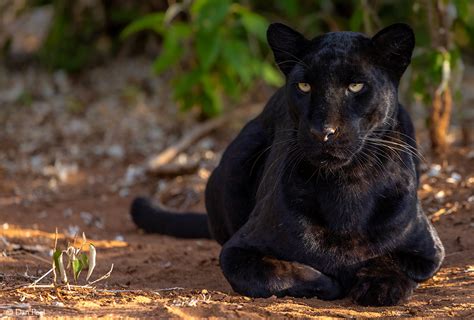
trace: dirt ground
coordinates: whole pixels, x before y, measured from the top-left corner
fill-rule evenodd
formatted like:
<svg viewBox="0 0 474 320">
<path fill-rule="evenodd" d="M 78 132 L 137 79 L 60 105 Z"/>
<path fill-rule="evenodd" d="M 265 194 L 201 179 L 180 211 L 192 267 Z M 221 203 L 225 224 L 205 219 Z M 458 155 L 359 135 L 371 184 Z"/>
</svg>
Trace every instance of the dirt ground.
<svg viewBox="0 0 474 320">
<path fill-rule="evenodd" d="M 104 89 L 83 79 L 65 79 L 63 74 L 22 76 L 16 80 L 34 101 L 30 108 L 13 109 L 26 100 L 24 96 L 4 102 L 7 106 L 2 112 L 2 127 L 0 152 L 0 316 L 29 315 L 89 317 L 93 316 L 183 318 L 206 317 L 282 318 L 291 317 L 333 317 L 356 318 L 417 317 L 429 318 L 452 317 L 474 318 L 474 149 L 455 145 L 446 160 L 432 159 L 427 156 L 419 194 L 426 212 L 434 222 L 446 248 L 447 256 L 442 268 L 434 278 L 421 285 L 409 301 L 397 307 L 368 308 L 355 305 L 349 299 L 327 302 L 315 299 L 276 298 L 252 299 L 234 294 L 225 280 L 218 266 L 219 245 L 210 240 L 184 240 L 163 236 L 142 234 L 132 223 L 127 210 L 135 195 L 148 195 L 174 208 L 203 210 L 203 193 L 205 182 L 225 146 L 243 122 L 238 121 L 199 141 L 177 159 L 178 163 L 194 158 L 201 159 L 197 171 L 188 175 L 160 178 L 143 175 L 138 166 L 147 156 L 174 142 L 193 122 L 161 105 L 170 102 L 165 90 L 149 93 L 148 87 L 160 87 L 151 76 L 136 75 L 135 68 L 123 73 L 127 76 L 117 100 L 111 100 L 123 83 Z M 50 269 L 56 227 L 60 245 L 73 240 L 74 235 L 84 232 L 97 249 L 97 266 L 92 279 L 98 278 L 114 265 L 111 276 L 93 287 L 53 288 L 44 286 L 51 283 L 51 277 L 45 277 L 35 289 L 27 286 Z M 42 77 L 57 91 L 54 98 L 36 90 L 37 77 Z M 108 71 L 98 70 L 91 76 L 112 79 Z M 64 106 L 70 106 L 74 110 L 64 111 Z"/>
</svg>

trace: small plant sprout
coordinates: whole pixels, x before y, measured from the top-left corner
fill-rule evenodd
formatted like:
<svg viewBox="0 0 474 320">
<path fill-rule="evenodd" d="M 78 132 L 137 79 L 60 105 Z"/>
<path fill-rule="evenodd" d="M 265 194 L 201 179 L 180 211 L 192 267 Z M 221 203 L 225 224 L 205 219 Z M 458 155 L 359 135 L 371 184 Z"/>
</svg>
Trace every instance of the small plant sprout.
<svg viewBox="0 0 474 320">
<path fill-rule="evenodd" d="M 82 235 L 82 241 L 79 247 L 75 247 L 76 239 L 75 237 L 72 246 L 69 242 L 65 250 L 58 248 L 57 238 L 58 234 L 56 229 L 55 243 L 52 258 L 52 268 L 44 275 L 31 284 L 30 286 L 34 286 L 48 274 L 52 272 L 54 274 L 52 286 L 56 286 L 63 284 L 70 287 L 69 279 L 73 279 L 75 284 L 77 285 L 81 272 L 86 269 L 88 270 L 85 281 L 88 283 L 83 286 L 92 285 L 109 277 L 113 269 L 113 265 L 112 263 L 110 271 L 101 277 L 93 281 L 89 281 L 90 278 L 96 266 L 96 262 L 97 252 L 95 247 L 92 243 L 88 242 L 84 232 Z M 88 252 L 83 252 L 84 247 L 88 247 Z"/>
</svg>

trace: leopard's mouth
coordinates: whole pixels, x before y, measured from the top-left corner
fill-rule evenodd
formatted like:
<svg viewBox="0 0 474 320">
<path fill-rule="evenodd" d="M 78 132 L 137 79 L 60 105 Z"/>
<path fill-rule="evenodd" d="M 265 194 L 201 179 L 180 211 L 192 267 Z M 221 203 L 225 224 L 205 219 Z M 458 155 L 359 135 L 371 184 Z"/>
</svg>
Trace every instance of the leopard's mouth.
<svg viewBox="0 0 474 320">
<path fill-rule="evenodd" d="M 326 167 L 337 168 L 343 167 L 348 165 L 352 163 L 354 159 L 356 154 L 360 151 L 362 146 L 359 146 L 351 148 L 324 148 L 320 154 L 317 157 L 318 164 Z"/>
<path fill-rule="evenodd" d="M 341 155 L 337 154 L 333 154 L 325 153 L 320 156 L 318 160 L 320 165 L 325 166 L 336 168 L 337 167 L 342 167 L 349 164 L 353 158 L 349 157 L 345 157 Z"/>
</svg>

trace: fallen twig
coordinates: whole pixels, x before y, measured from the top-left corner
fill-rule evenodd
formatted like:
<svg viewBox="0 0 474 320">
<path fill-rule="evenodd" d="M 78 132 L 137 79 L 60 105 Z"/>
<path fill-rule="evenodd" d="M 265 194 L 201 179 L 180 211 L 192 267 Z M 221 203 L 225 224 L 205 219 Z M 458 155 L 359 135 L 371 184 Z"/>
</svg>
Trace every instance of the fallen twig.
<svg viewBox="0 0 474 320">
<path fill-rule="evenodd" d="M 229 121 L 239 115 L 242 109 L 236 109 L 234 111 L 215 119 L 211 119 L 203 123 L 198 125 L 183 136 L 179 141 L 165 149 L 165 150 L 154 156 L 149 159 L 146 166 L 147 171 L 152 173 L 159 172 L 161 167 L 170 163 L 177 155 L 185 150 L 196 141 Z M 249 107 L 251 115 L 255 110 L 261 110 L 262 104 L 255 104 Z M 174 168 L 178 170 L 178 167 Z"/>
<path fill-rule="evenodd" d="M 458 209 L 460 206 L 461 205 L 457 202 L 456 201 L 450 209 L 442 208 L 438 210 L 432 214 L 428 216 L 430 220 L 434 222 L 439 220 L 441 216 L 451 214 L 458 210 Z"/>
<path fill-rule="evenodd" d="M 180 287 L 173 287 L 169 288 L 165 288 L 159 289 L 154 290 L 154 292 L 165 291 L 182 290 L 184 290 L 184 288 Z"/>
<path fill-rule="evenodd" d="M 180 153 L 186 149 L 194 142 L 208 133 L 219 127 L 232 118 L 228 115 L 209 120 L 197 126 L 184 135 L 178 142 L 170 146 L 163 151 L 157 155 L 153 156 L 148 162 L 147 166 L 147 170 L 153 172 L 158 170 L 162 166 L 169 163 Z"/>
<path fill-rule="evenodd" d="M 150 171 L 153 174 L 159 176 L 172 176 L 188 174 L 194 173 L 199 167 L 199 162 L 197 161 L 191 161 L 193 162 L 182 163 L 184 164 L 179 164 L 171 163 L 160 166 Z"/>
<path fill-rule="evenodd" d="M 28 253 L 33 253 L 42 252 L 40 253 L 48 252 L 51 250 L 50 249 L 44 246 L 36 244 L 37 245 L 30 245 L 18 244 L 9 242 L 6 238 L 2 236 L 0 239 L 2 241 L 6 248 L 6 252 L 17 251 L 24 251 Z"/>
<path fill-rule="evenodd" d="M 43 279 L 49 274 L 54 271 L 54 267 L 53 267 L 42 276 L 29 285 L 27 286 L 30 287 L 35 287 L 39 281 L 41 281 Z"/>
<path fill-rule="evenodd" d="M 105 274 L 101 277 L 93 281 L 88 283 L 89 287 L 90 286 L 93 284 L 106 279 L 109 278 L 113 270 L 114 264 L 112 264 L 110 270 Z"/>
</svg>

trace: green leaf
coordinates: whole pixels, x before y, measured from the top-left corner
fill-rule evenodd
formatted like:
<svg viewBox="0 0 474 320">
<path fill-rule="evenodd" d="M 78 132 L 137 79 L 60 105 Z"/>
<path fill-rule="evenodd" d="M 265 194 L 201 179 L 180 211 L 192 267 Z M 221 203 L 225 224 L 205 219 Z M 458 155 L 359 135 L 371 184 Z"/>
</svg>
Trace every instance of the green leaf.
<svg viewBox="0 0 474 320">
<path fill-rule="evenodd" d="M 235 39 L 225 40 L 225 43 L 223 45 L 222 56 L 225 62 L 229 68 L 239 76 L 240 80 L 244 86 L 248 86 L 253 79 L 253 74 L 252 65 L 248 63 L 251 59 L 250 50 L 248 46 L 243 41 Z"/>
<path fill-rule="evenodd" d="M 213 83 L 210 76 L 207 75 L 202 78 L 202 82 L 204 91 L 203 103 L 202 108 L 205 114 L 209 116 L 216 116 L 222 112 L 222 101 L 220 95 L 218 91 L 218 87 Z"/>
<path fill-rule="evenodd" d="M 469 0 L 454 0 L 453 2 L 457 10 L 457 12 L 462 21 L 467 22 L 469 18 L 469 6 L 468 1 L 471 1 Z"/>
<path fill-rule="evenodd" d="M 86 279 L 86 281 L 88 281 L 93 272 L 94 269 L 96 265 L 96 250 L 94 245 L 90 244 L 89 246 L 88 261 L 88 271 Z"/>
<path fill-rule="evenodd" d="M 298 9 L 303 6 L 299 5 L 298 1 L 292 0 L 280 0 L 276 2 L 276 6 L 286 15 L 290 17 L 294 17 L 298 14 L 299 10 Z"/>
<path fill-rule="evenodd" d="M 77 282 L 78 277 L 83 268 L 82 262 L 77 257 L 73 257 L 72 263 L 72 267 L 73 273 L 74 281 Z"/>
<path fill-rule="evenodd" d="M 196 0 L 193 4 L 191 8 L 191 14 L 193 15 L 198 26 L 198 28 L 202 28 L 211 31 L 216 29 L 223 22 L 227 15 L 229 11 L 231 2 L 228 0 Z"/>
<path fill-rule="evenodd" d="M 241 20 L 244 27 L 248 33 L 253 35 L 263 42 L 266 42 L 266 31 L 269 24 L 267 20 L 263 17 L 245 8 L 238 10 L 241 16 Z"/>
<path fill-rule="evenodd" d="M 85 253 L 81 253 L 78 257 L 79 261 L 80 260 L 83 267 L 84 268 L 88 268 L 89 266 L 89 261 L 88 257 Z"/>
<path fill-rule="evenodd" d="M 174 97 L 178 99 L 183 98 L 181 97 L 192 95 L 194 90 L 193 90 L 199 82 L 201 77 L 203 73 L 201 69 L 196 69 L 181 76 L 176 78 L 173 84 L 174 90 Z"/>
<path fill-rule="evenodd" d="M 181 42 L 189 36 L 191 32 L 190 26 L 181 23 L 179 24 L 175 24 L 170 27 L 164 35 L 164 39 L 163 44 L 160 55 L 155 60 L 153 64 L 154 71 L 158 74 L 162 73 L 165 70 L 176 63 L 181 58 L 183 51 L 183 47 Z"/>
<path fill-rule="evenodd" d="M 363 20 L 363 16 L 364 14 L 362 6 L 358 6 L 357 8 L 352 15 L 350 19 L 349 24 L 350 30 L 355 31 L 360 31 L 362 26 Z"/>
<path fill-rule="evenodd" d="M 135 33 L 145 30 L 152 30 L 158 33 L 163 33 L 164 29 L 163 22 L 164 22 L 165 14 L 164 12 L 160 12 L 146 15 L 134 21 L 125 27 L 122 31 L 120 35 L 122 39 L 126 38 Z"/>
<path fill-rule="evenodd" d="M 225 66 L 220 74 L 221 83 L 224 89 L 225 93 L 235 99 L 238 98 L 241 92 L 242 86 L 238 83 L 237 78 L 236 80 L 237 75 L 233 70 Z"/>
<path fill-rule="evenodd" d="M 219 53 L 220 49 L 221 39 L 219 34 L 206 32 L 198 32 L 196 36 L 196 48 L 198 57 L 201 64 L 202 69 L 207 70 L 214 64 Z"/>
<path fill-rule="evenodd" d="M 280 72 L 276 70 L 273 66 L 268 63 L 264 62 L 262 65 L 262 76 L 265 82 L 272 86 L 279 87 L 283 85 L 284 84 L 284 80 Z"/>
<path fill-rule="evenodd" d="M 53 255 L 54 268 L 59 271 L 60 278 L 63 283 L 67 283 L 68 282 L 67 275 L 65 271 L 65 269 L 63 261 L 63 254 L 64 252 L 58 249 L 57 248 Z"/>
</svg>

